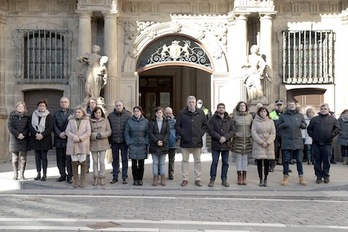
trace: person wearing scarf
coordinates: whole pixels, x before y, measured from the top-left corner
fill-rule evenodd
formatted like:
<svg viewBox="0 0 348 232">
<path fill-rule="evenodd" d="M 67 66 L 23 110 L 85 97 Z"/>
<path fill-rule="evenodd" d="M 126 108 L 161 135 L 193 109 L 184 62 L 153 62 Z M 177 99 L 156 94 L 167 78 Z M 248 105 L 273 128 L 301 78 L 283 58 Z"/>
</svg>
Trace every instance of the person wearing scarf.
<svg viewBox="0 0 348 232">
<path fill-rule="evenodd" d="M 37 104 L 38 108 L 32 113 L 31 122 L 29 128 L 30 132 L 29 145 L 29 149 L 35 151 L 35 160 L 37 172 L 37 176 L 33 179 L 36 180 L 46 181 L 47 175 L 47 167 L 48 163 L 47 158 L 48 149 L 52 149 L 52 139 L 51 134 L 53 130 L 54 124 L 53 118 L 50 113 L 47 109 L 47 100 L 40 100 Z M 43 174 L 41 178 L 41 165 L 43 170 Z"/>
</svg>

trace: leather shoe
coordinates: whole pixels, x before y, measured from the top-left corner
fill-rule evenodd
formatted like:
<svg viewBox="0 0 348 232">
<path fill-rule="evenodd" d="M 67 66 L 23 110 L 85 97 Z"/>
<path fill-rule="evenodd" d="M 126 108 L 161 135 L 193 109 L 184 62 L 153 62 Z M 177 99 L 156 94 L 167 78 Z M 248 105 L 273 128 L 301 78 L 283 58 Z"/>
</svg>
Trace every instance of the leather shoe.
<svg viewBox="0 0 348 232">
<path fill-rule="evenodd" d="M 72 178 L 70 177 L 67 178 L 67 183 L 70 184 L 74 183 L 72 182 Z"/>
<path fill-rule="evenodd" d="M 142 186 L 143 185 L 143 181 L 141 180 L 139 180 L 138 183 L 139 186 Z"/>
<path fill-rule="evenodd" d="M 185 187 L 188 183 L 188 181 L 187 180 L 183 180 L 181 184 L 182 187 Z"/>
<path fill-rule="evenodd" d="M 169 180 L 173 180 L 174 179 L 172 175 L 169 175 Z"/>
<path fill-rule="evenodd" d="M 196 186 L 201 187 L 202 185 L 201 181 L 200 180 L 196 180 L 195 183 Z"/>
<path fill-rule="evenodd" d="M 123 184 L 128 184 L 128 183 L 127 179 L 123 179 L 123 183 L 122 181 Z"/>
<path fill-rule="evenodd" d="M 114 183 L 118 182 L 118 179 L 114 178 L 110 181 L 110 184 L 114 184 Z"/>
<path fill-rule="evenodd" d="M 222 183 L 222 185 L 226 187 L 230 187 L 230 184 L 225 180 L 223 180 Z"/>
<path fill-rule="evenodd" d="M 64 176 L 59 177 L 56 181 L 58 182 L 61 182 L 66 180 L 66 177 Z"/>
<path fill-rule="evenodd" d="M 44 174 L 41 179 L 41 181 L 46 181 L 47 176 Z"/>
</svg>

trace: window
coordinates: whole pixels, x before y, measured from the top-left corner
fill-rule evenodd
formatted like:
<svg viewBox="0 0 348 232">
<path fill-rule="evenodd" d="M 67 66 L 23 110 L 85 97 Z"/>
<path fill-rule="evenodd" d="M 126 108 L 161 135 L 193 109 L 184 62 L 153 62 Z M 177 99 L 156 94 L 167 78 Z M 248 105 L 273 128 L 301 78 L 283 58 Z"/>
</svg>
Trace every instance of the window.
<svg viewBox="0 0 348 232">
<path fill-rule="evenodd" d="M 331 31 L 285 31 L 282 33 L 283 41 L 283 57 L 282 68 L 283 82 L 289 84 L 326 84 L 333 83 L 334 77 L 334 33 Z"/>
<path fill-rule="evenodd" d="M 18 30 L 21 40 L 21 44 L 19 48 L 17 60 L 18 60 L 19 70 L 18 77 L 21 78 L 22 82 L 66 82 L 70 74 L 69 55 L 69 40 L 68 31 L 60 30 L 62 31 L 52 30 Z"/>
</svg>

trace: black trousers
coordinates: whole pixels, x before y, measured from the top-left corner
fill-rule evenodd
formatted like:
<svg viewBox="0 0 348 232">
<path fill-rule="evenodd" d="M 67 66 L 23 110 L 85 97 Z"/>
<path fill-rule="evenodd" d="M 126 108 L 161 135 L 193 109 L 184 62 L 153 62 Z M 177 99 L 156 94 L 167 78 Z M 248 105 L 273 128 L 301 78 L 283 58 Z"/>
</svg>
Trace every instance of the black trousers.
<svg viewBox="0 0 348 232">
<path fill-rule="evenodd" d="M 47 173 L 47 167 L 48 163 L 47 156 L 48 150 L 35 150 L 35 160 L 37 172 L 41 172 L 41 166 L 42 164 L 43 174 L 46 175 Z"/>
<path fill-rule="evenodd" d="M 258 173 L 260 180 L 263 180 L 263 174 L 262 170 L 264 167 L 264 180 L 267 180 L 267 177 L 269 173 L 269 160 L 267 159 L 258 159 L 257 162 L 257 167 Z"/>
<path fill-rule="evenodd" d="M 175 158 L 176 152 L 176 148 L 169 148 L 168 157 L 169 161 L 168 162 L 168 176 L 173 176 L 174 174 L 174 168 Z"/>
<path fill-rule="evenodd" d="M 72 169 L 71 156 L 66 155 L 66 147 L 57 147 L 56 150 L 56 160 L 58 169 L 61 177 L 66 177 L 66 175 L 67 175 L 70 179 L 72 176 Z M 66 170 L 67 170 L 67 174 L 66 174 Z"/>
<path fill-rule="evenodd" d="M 144 161 L 146 160 L 142 159 L 136 160 L 137 159 L 132 159 L 132 171 L 133 179 L 134 181 L 143 180 L 144 172 Z"/>
</svg>

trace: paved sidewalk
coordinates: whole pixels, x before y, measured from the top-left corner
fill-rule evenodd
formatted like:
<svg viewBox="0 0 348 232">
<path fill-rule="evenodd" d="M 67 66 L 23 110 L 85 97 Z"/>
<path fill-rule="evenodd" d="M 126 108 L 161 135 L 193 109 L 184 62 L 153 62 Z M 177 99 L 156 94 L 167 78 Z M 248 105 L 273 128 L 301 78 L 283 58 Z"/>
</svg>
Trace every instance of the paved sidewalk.
<svg viewBox="0 0 348 232">
<path fill-rule="evenodd" d="M 210 166 L 211 162 L 211 153 L 206 153 L 202 154 L 202 177 L 203 187 L 198 187 L 194 185 L 193 172 L 193 159 L 191 156 L 190 175 L 189 184 L 185 187 L 180 187 L 181 179 L 181 154 L 176 154 L 175 173 L 174 180 L 167 180 L 167 186 L 152 186 L 152 175 L 151 171 L 152 159 L 150 155 L 145 164 L 144 186 L 132 186 L 131 166 L 128 171 L 129 177 L 129 182 L 126 186 L 120 182 L 113 184 L 108 184 L 112 178 L 111 171 L 112 169 L 111 164 L 107 164 L 106 186 L 92 186 L 93 178 L 92 167 L 87 175 L 87 186 L 83 189 L 79 188 L 75 189 L 71 185 L 64 182 L 55 182 L 59 175 L 55 159 L 55 153 L 52 149 L 48 156 L 49 163 L 47 182 L 32 180 L 36 175 L 34 156 L 30 151 L 28 155 L 28 162 L 25 174 L 26 180 L 22 181 L 13 181 L 12 162 L 0 163 L 0 194 L 12 193 L 23 194 L 60 194 L 117 195 L 168 196 L 237 197 L 255 198 L 256 197 L 268 198 L 321 199 L 348 200 L 348 166 L 339 163 L 331 166 L 331 182 L 328 184 L 316 184 L 313 165 L 304 164 L 304 173 L 305 179 L 309 185 L 304 187 L 298 184 L 298 178 L 295 164 L 290 166 L 293 171 L 290 175 L 288 186 L 281 186 L 280 183 L 282 179 L 282 166 L 276 166 L 275 171 L 269 175 L 268 179 L 269 187 L 258 187 L 258 181 L 257 168 L 252 161 L 248 168 L 248 185 L 244 186 L 237 185 L 236 180 L 236 171 L 234 162 L 230 166 L 228 176 L 228 181 L 231 186 L 227 188 L 221 185 L 221 179 L 217 178 L 214 188 L 208 187 Z M 221 164 L 220 160 L 217 176 L 220 177 Z"/>
</svg>

